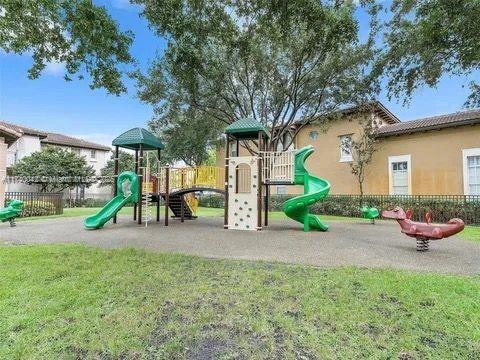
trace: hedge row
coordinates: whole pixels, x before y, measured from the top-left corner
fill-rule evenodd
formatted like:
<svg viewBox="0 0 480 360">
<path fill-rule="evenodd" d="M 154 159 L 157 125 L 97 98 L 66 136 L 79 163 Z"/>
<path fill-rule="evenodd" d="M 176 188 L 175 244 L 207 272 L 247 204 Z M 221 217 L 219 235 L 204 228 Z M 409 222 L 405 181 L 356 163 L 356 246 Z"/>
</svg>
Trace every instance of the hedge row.
<svg viewBox="0 0 480 360">
<path fill-rule="evenodd" d="M 25 201 L 22 213 L 21 212 L 21 217 L 42 216 L 47 216 L 55 214 L 56 208 L 55 204 L 51 202 L 45 201 L 40 201 Z"/>
<path fill-rule="evenodd" d="M 460 196 L 394 196 L 380 195 L 364 196 L 362 200 L 356 195 L 331 195 L 311 206 L 311 213 L 353 217 L 361 217 L 360 208 L 361 204 L 376 207 L 381 210 L 384 209 L 391 209 L 396 206 L 400 206 L 404 209 L 412 208 L 414 211 L 414 220 L 423 220 L 427 211 L 432 211 L 434 221 L 439 222 L 445 222 L 452 218 L 458 217 L 462 219 L 468 224 L 475 224 L 480 225 L 480 199 L 470 199 Z M 222 208 L 224 204 L 224 199 L 222 195 L 202 195 L 199 200 L 199 205 L 205 207 Z M 296 195 L 272 195 L 270 201 L 270 211 L 282 211 L 284 202 Z"/>
</svg>

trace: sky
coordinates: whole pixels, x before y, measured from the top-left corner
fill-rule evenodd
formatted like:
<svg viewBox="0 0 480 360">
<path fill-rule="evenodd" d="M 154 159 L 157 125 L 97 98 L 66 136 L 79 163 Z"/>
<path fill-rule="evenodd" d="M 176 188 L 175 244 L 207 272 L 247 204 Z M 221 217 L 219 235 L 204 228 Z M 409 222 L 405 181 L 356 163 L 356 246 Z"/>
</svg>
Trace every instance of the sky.
<svg viewBox="0 0 480 360">
<path fill-rule="evenodd" d="M 33 62 L 28 54 L 22 55 L 6 54 L 0 51 L 0 119 L 6 121 L 46 131 L 56 132 L 78 137 L 106 145 L 110 145 L 113 138 L 133 127 L 144 127 L 152 115 L 151 105 L 142 104 L 136 96 L 133 80 L 127 80 L 128 93 L 118 97 L 108 94 L 103 90 L 90 90 L 88 80 L 75 80 L 67 83 L 63 78 L 64 70 L 62 64 L 55 63 L 49 64 L 41 77 L 36 80 L 28 80 L 27 72 Z M 384 90 L 380 95 L 379 99 L 389 110 L 403 121 L 460 111 L 469 93 L 467 78 L 444 76 L 435 89 L 424 87 L 415 92 L 413 97 L 407 106 L 396 100 L 388 101 Z M 142 70 L 146 70 L 156 53 L 161 54 L 166 46 L 166 41 L 156 36 L 148 28 L 147 21 L 139 16 L 140 7 L 130 4 L 128 0 L 95 0 L 96 4 L 105 6 L 122 30 L 132 30 L 136 36 L 131 51 Z M 364 16 L 358 12 L 359 19 L 365 30 Z"/>
</svg>

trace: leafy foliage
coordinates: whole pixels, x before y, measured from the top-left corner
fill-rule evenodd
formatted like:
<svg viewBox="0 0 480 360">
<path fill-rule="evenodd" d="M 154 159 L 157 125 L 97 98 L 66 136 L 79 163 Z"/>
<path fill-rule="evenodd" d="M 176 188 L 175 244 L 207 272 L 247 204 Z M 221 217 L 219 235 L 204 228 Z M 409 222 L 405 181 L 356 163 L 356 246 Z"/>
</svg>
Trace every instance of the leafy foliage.
<svg viewBox="0 0 480 360">
<path fill-rule="evenodd" d="M 380 65 L 389 77 L 388 85 L 390 97 L 406 95 L 405 103 L 416 89 L 424 85 L 435 86 L 443 74 L 462 75 L 467 76 L 472 74 L 479 69 L 480 57 L 480 49 L 478 45 L 480 30 L 480 2 L 476 0 L 394 0 L 392 7 L 393 17 L 387 25 L 389 30 L 386 39 L 389 49 L 383 54 Z M 471 85 L 471 94 L 466 104 L 473 107 L 480 107 L 480 85 L 472 80 Z"/>
<path fill-rule="evenodd" d="M 83 185 L 87 187 L 96 182 L 94 168 L 88 165 L 84 157 L 63 149 L 49 146 L 38 152 L 34 152 L 29 156 L 23 158 L 16 164 L 12 168 L 13 175 L 20 177 L 22 181 L 30 185 L 38 185 L 41 192 L 59 192 L 65 189 Z"/>
<path fill-rule="evenodd" d="M 126 90 L 122 82 L 120 64 L 128 64 L 133 62 L 129 50 L 133 37 L 132 33 L 119 31 L 117 23 L 113 20 L 104 7 L 96 6 L 89 0 L 61 0 L 57 1 L 45 0 L 30 1 L 20 0 L 0 0 L 0 48 L 5 51 L 20 54 L 31 54 L 34 62 L 32 67 L 29 71 L 29 78 L 34 79 L 38 78 L 48 62 L 56 62 L 65 64 L 66 71 L 65 80 L 71 80 L 71 75 L 78 74 L 78 78 L 83 78 L 83 69 L 91 76 L 91 88 L 104 88 L 110 93 L 118 95 Z"/>
<path fill-rule="evenodd" d="M 473 225 L 480 225 L 480 201 L 467 201 L 461 196 L 433 196 L 425 195 L 405 196 L 383 195 L 345 195 L 333 194 L 314 204 L 309 208 L 312 214 L 347 217 L 362 217 L 359 207 L 360 202 L 367 206 L 376 207 L 379 209 L 393 209 L 396 205 L 406 209 L 411 208 L 415 209 L 414 216 L 414 220 L 423 221 L 425 213 L 429 211 L 433 212 L 435 222 L 446 222 L 453 218 L 458 217 L 464 220 L 466 224 Z M 223 208 L 224 204 L 224 196 L 217 194 L 199 196 L 199 206 L 207 208 Z M 283 205 L 285 201 L 297 195 L 278 195 L 274 194 L 270 197 L 269 208 L 271 212 L 283 212 Z"/>
<path fill-rule="evenodd" d="M 24 209 L 22 213 L 22 217 L 43 216 L 54 215 L 56 212 L 56 207 L 53 203 L 46 201 L 41 201 L 35 200 L 37 201 L 24 201 Z"/>
<path fill-rule="evenodd" d="M 211 151 L 217 140 L 223 131 L 223 126 L 219 121 L 193 109 L 187 111 L 180 109 L 171 109 L 165 115 L 151 121 L 149 125 L 152 130 L 158 134 L 166 145 L 166 148 L 163 156 L 170 162 L 183 161 L 190 166 L 204 165 L 208 163 L 211 157 Z"/>
<path fill-rule="evenodd" d="M 113 184 L 114 168 L 115 162 L 113 158 L 110 158 L 107 162 L 106 166 L 101 169 L 101 175 L 100 186 L 110 186 Z M 119 151 L 119 173 L 126 171 L 135 171 L 135 160 L 133 155 L 129 153 L 123 151 Z"/>
<path fill-rule="evenodd" d="M 362 103 L 378 90 L 375 73 L 370 71 L 376 52 L 373 39 L 377 30 L 376 5 L 368 5 L 371 16 L 371 34 L 365 42 L 359 42 L 359 26 L 354 16 L 355 6 L 352 1 L 304 0 L 286 2 L 265 0 L 255 1 L 206 0 L 198 1 L 166 0 L 134 0 L 144 6 L 143 14 L 158 35 L 170 40 L 165 54 L 154 62 L 146 74 L 137 73 L 139 97 L 154 106 L 156 118 L 163 120 L 172 112 L 193 110 L 204 113 L 209 124 L 215 119 L 225 125 L 243 117 L 253 117 L 271 130 L 272 137 L 267 145 L 272 150 L 285 141 L 282 148 L 287 148 L 301 128 L 313 120 L 323 124 L 328 120 L 327 114 L 346 105 Z M 173 127 L 182 126 L 183 116 L 175 116 L 170 120 Z M 301 118 L 305 121 L 296 123 Z"/>
</svg>

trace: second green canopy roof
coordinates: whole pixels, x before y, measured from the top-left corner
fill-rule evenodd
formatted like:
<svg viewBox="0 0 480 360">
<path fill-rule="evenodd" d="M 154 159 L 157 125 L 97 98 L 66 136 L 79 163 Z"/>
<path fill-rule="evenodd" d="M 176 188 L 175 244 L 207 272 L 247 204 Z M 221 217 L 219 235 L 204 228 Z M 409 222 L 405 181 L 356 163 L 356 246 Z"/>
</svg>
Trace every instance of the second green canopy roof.
<svg viewBox="0 0 480 360">
<path fill-rule="evenodd" d="M 226 127 L 225 133 L 234 136 L 235 138 L 246 139 L 255 138 L 258 136 L 258 132 L 262 132 L 268 137 L 270 137 L 268 130 L 259 122 L 254 119 L 250 118 L 243 118 L 238 120 Z"/>
</svg>

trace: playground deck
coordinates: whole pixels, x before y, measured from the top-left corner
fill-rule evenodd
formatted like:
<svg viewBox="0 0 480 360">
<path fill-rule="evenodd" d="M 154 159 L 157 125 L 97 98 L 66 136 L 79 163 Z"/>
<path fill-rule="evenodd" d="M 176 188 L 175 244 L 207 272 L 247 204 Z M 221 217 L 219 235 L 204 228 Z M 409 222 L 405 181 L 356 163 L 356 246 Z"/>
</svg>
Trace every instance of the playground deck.
<svg viewBox="0 0 480 360">
<path fill-rule="evenodd" d="M 17 228 L 2 227 L 0 242 L 13 245 L 47 243 L 71 243 L 75 242 L 107 248 L 132 247 L 162 252 L 182 253 L 214 258 L 272 261 L 328 267 L 333 266 L 387 267 L 419 271 L 462 274 L 480 274 L 480 244 L 467 241 L 454 237 L 431 244 L 432 251 L 428 253 L 418 253 L 415 249 L 415 242 L 401 234 L 397 222 L 379 221 L 374 227 L 364 220 L 352 221 L 329 221 L 330 231 L 322 233 L 318 232 L 303 233 L 295 222 L 287 220 L 273 220 L 269 227 L 260 232 L 230 231 L 222 229 L 222 218 L 201 218 L 180 224 L 180 221 L 171 221 L 170 226 L 166 227 L 161 223 L 150 223 L 147 228 L 135 225 L 131 218 L 120 216 L 117 225 L 108 224 L 100 231 L 85 231 L 82 222 L 77 218 L 32 221 L 22 222 Z"/>
</svg>

